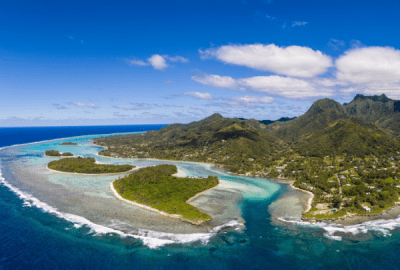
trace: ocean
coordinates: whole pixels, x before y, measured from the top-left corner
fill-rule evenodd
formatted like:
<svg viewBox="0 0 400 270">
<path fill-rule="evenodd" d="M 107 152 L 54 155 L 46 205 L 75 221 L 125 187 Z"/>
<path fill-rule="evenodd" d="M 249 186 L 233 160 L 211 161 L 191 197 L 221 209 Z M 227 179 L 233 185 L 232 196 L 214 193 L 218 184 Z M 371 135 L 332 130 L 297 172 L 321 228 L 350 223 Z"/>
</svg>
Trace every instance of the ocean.
<svg viewBox="0 0 400 270">
<path fill-rule="evenodd" d="M 266 179 L 232 176 L 216 170 L 212 166 L 205 164 L 151 160 L 125 160 L 100 157 L 95 154 L 102 148 L 92 144 L 91 139 L 99 136 L 116 133 L 142 132 L 152 129 L 159 129 L 163 125 L 138 125 L 132 126 L 62 127 L 0 128 L 0 233 L 0 269 L 315 269 L 400 269 L 400 217 L 349 226 L 342 226 L 326 223 L 309 224 L 298 219 L 308 197 L 305 193 L 291 189 L 289 185 Z M 140 167 L 163 163 L 176 164 L 181 173 L 194 177 L 212 175 L 218 176 L 223 184 L 221 188 L 210 192 L 196 202 L 197 206 L 206 209 L 207 205 L 214 205 L 208 211 L 214 211 L 214 223 L 200 228 L 174 220 L 166 219 L 116 200 L 109 191 L 107 184 L 116 178 L 112 176 L 74 176 L 47 171 L 45 166 L 52 158 L 43 156 L 43 152 L 48 149 L 68 150 L 77 155 L 96 157 L 99 162 L 118 164 L 130 163 Z M 79 146 L 60 146 L 61 141 L 75 141 Z"/>
</svg>

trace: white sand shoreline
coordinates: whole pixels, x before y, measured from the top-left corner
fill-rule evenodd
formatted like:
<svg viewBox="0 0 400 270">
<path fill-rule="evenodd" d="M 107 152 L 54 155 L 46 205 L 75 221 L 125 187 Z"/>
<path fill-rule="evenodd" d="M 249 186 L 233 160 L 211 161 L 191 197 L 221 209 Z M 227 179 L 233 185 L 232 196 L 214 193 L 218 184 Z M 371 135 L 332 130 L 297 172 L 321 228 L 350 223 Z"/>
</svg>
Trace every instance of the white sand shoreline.
<svg viewBox="0 0 400 270">
<path fill-rule="evenodd" d="M 120 200 L 122 201 L 141 208 L 146 210 L 154 212 L 168 217 L 180 219 L 180 220 L 188 222 L 195 225 L 200 225 L 205 221 L 194 221 L 183 218 L 181 215 L 175 214 L 169 214 L 167 213 L 148 206 L 143 204 L 140 204 L 136 202 L 125 199 L 116 191 L 113 184 L 115 180 L 110 183 L 110 189 L 115 197 Z M 197 193 L 195 196 L 198 195 Z M 191 200 L 193 198 L 192 196 Z"/>
<path fill-rule="evenodd" d="M 312 192 L 308 191 L 298 188 L 293 185 L 293 181 L 292 183 L 290 183 L 291 188 L 302 191 L 309 194 L 310 196 L 310 197 L 307 203 L 307 207 L 304 212 L 305 213 L 309 211 L 312 207 L 312 203 L 314 196 L 314 194 Z"/>
</svg>

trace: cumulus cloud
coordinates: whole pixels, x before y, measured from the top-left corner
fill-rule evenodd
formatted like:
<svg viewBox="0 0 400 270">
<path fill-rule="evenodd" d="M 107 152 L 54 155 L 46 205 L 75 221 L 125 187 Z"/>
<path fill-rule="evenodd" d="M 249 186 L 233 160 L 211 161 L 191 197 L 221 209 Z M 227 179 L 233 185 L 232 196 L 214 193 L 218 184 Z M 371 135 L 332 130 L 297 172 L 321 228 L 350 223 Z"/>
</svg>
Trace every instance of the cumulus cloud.
<svg viewBox="0 0 400 270">
<path fill-rule="evenodd" d="M 296 21 L 292 23 L 292 27 L 299 26 L 304 26 L 308 24 L 308 22 L 306 22 L 302 21 L 304 22 Z"/>
<path fill-rule="evenodd" d="M 79 107 L 84 107 L 91 108 L 96 109 L 94 108 L 99 108 L 99 107 L 91 103 L 89 104 L 85 104 L 78 102 L 69 102 L 69 104 Z"/>
<path fill-rule="evenodd" d="M 147 59 L 149 63 L 153 66 L 154 69 L 159 70 L 164 70 L 167 66 L 168 68 L 168 63 L 167 65 L 166 60 L 163 56 L 156 54 Z"/>
<path fill-rule="evenodd" d="M 374 83 L 378 82 L 383 83 L 393 82 L 397 83 L 400 82 L 400 51 L 390 47 L 368 47 L 366 48 L 360 48 L 347 51 L 347 52 L 336 61 L 337 75 L 338 79 L 358 84 L 363 83 Z"/>
<path fill-rule="evenodd" d="M 176 56 L 172 57 L 168 55 L 164 55 L 154 54 L 153 55 L 146 60 L 146 61 L 135 59 L 126 59 L 126 62 L 131 65 L 142 66 L 147 66 L 151 65 L 154 69 L 159 70 L 163 70 L 170 66 L 169 65 L 166 61 L 175 62 L 186 63 L 190 61 L 188 59 L 181 56 Z"/>
<path fill-rule="evenodd" d="M 332 96 L 333 92 L 328 89 L 320 89 L 316 88 L 314 84 L 310 81 L 303 80 L 292 78 L 277 76 L 257 76 L 253 77 L 240 79 L 239 78 L 238 83 L 252 90 L 293 99 L 300 99 L 316 97 L 327 96 Z"/>
<path fill-rule="evenodd" d="M 236 81 L 232 77 L 226 76 L 213 75 L 209 74 L 205 74 L 205 75 L 201 77 L 199 76 L 193 76 L 192 75 L 191 80 L 198 82 L 204 85 L 210 86 L 216 88 L 235 88 L 236 84 Z"/>
<path fill-rule="evenodd" d="M 222 46 L 218 48 L 213 48 L 203 51 L 199 50 L 200 56 L 203 59 L 207 59 L 214 58 L 224 63 L 242 66 L 264 71 L 268 71 L 289 76 L 300 77 L 313 77 L 326 72 L 328 68 L 332 66 L 332 62 L 331 58 L 320 51 L 315 51 L 307 47 L 296 46 L 280 47 L 273 44 L 268 45 L 258 44 L 253 44 L 251 45 L 232 45 Z"/>
<path fill-rule="evenodd" d="M 332 96 L 335 92 L 329 88 L 339 84 L 339 82 L 333 79 L 309 79 L 309 80 L 285 77 L 275 75 L 269 76 L 259 76 L 235 79 L 231 77 L 227 76 L 222 77 L 217 75 L 206 74 L 204 77 L 192 77 L 192 80 L 215 88 L 227 88 L 241 91 L 250 90 L 293 99 L 304 99 L 325 96 Z"/>
<path fill-rule="evenodd" d="M 213 99 L 213 96 L 212 95 L 208 93 L 192 92 L 187 92 L 183 94 L 186 96 L 190 96 L 197 99 L 205 99 L 209 100 Z"/>
</svg>

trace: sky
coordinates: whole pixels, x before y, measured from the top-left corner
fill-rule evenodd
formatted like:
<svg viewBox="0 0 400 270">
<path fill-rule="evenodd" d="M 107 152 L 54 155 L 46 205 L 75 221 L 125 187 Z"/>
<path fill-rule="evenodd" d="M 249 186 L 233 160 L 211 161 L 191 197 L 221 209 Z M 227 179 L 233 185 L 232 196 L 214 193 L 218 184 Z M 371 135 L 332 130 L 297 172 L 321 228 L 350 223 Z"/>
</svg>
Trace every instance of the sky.
<svg viewBox="0 0 400 270">
<path fill-rule="evenodd" d="M 220 113 L 225 117 L 237 117 L 275 120 L 281 117 L 301 116 L 317 99 L 330 98 L 342 103 L 351 101 L 356 94 L 373 95 L 385 94 L 392 99 L 400 99 L 400 1 L 371 1 L 367 0 L 337 1 L 248 0 L 156 1 L 16 1 L 0 1 L 0 127 L 31 126 L 121 125 L 186 123 L 202 119 L 214 113 Z"/>
</svg>

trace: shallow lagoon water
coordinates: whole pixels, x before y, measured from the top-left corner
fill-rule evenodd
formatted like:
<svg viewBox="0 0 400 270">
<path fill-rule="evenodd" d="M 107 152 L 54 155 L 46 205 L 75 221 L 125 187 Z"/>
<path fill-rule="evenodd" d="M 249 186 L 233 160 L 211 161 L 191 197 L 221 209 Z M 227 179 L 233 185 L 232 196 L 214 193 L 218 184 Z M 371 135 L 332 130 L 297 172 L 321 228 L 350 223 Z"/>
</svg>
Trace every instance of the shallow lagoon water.
<svg viewBox="0 0 400 270">
<path fill-rule="evenodd" d="M 398 225 L 400 221 L 395 218 L 351 227 L 320 223 L 316 224 L 300 223 L 296 218 L 301 212 L 308 197 L 305 193 L 291 189 L 289 185 L 261 179 L 231 176 L 212 169 L 210 165 L 180 162 L 176 163 L 181 172 L 191 176 L 218 175 L 222 181 L 222 186 L 193 201 L 196 206 L 212 213 L 216 223 L 200 228 L 169 218 L 161 218 L 156 214 L 124 204 L 113 197 L 107 186 L 116 176 L 80 176 L 49 172 L 44 166 L 52 159 L 43 156 L 44 149 L 55 149 L 85 156 L 95 156 L 99 148 L 92 145 L 89 137 L 72 139 L 80 141 L 78 146 L 59 146 L 60 141 L 0 149 L 2 181 L 0 188 L 0 242 L 2 246 L 0 254 L 0 268 L 6 269 L 209 269 L 400 269 L 398 248 L 400 241 Z M 166 162 L 153 160 L 123 160 L 96 156 L 99 162 L 124 164 L 130 162 L 140 167 Z"/>
</svg>

